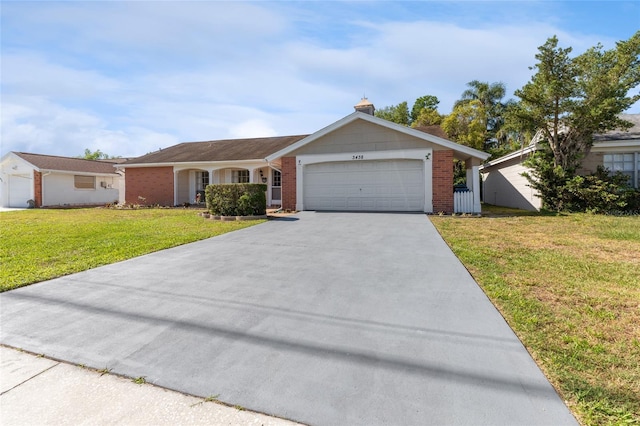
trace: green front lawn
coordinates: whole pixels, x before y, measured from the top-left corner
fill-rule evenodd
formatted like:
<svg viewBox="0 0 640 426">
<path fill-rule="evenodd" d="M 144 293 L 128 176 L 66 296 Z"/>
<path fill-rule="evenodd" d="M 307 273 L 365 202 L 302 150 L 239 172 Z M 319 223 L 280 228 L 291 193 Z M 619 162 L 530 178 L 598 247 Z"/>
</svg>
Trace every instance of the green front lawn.
<svg viewBox="0 0 640 426">
<path fill-rule="evenodd" d="M 640 217 L 616 217 L 576 214 L 559 216 L 530 213 L 493 208 L 490 216 L 480 218 L 432 217 L 433 223 L 498 308 L 578 418 L 584 424 L 640 424 Z M 111 210 L 107 209 L 80 209 L 76 210 L 31 210 L 0 213 L 0 291 L 3 291 L 243 228 L 260 222 L 219 222 L 202 219 L 193 210 L 171 209 Z"/>
<path fill-rule="evenodd" d="M 480 218 L 432 217 L 432 221 L 442 235 L 506 319 L 582 424 L 605 425 L 640 424 L 640 217 L 617 217 L 582 214 L 546 215 L 492 208 L 489 216 Z"/>
<path fill-rule="evenodd" d="M 4 212 L 0 213 L 1 244 L 0 249 L 0 292 L 41 281 L 120 261 L 167 248 L 207 238 L 250 226 L 263 221 L 222 222 L 207 220 L 198 216 L 194 210 L 184 209 L 155 209 L 121 210 L 94 208 L 88 209 L 53 210 L 28 210 Z"/>
</svg>

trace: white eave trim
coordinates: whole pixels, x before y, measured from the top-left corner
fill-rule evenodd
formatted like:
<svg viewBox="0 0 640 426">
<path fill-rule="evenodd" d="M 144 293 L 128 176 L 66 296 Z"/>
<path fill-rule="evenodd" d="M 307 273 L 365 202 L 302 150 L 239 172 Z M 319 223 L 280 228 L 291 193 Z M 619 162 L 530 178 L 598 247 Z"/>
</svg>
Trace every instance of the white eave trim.
<svg viewBox="0 0 640 426">
<path fill-rule="evenodd" d="M 480 159 L 484 161 L 489 158 L 490 154 L 468 147 L 453 142 L 409 127 L 404 126 L 367 114 L 360 112 L 355 112 L 289 146 L 267 157 L 266 161 L 271 162 L 278 158 L 283 157 L 292 152 L 334 131 L 354 121 L 359 119 L 415 137 L 455 151 L 471 157 Z"/>
<path fill-rule="evenodd" d="M 593 144 L 591 152 L 605 152 L 611 149 L 622 148 L 626 148 L 640 150 L 640 140 L 636 139 L 632 139 L 630 140 L 620 140 L 598 141 Z M 530 145 L 525 148 L 488 162 L 480 166 L 480 170 L 482 170 L 528 154 L 538 149 L 535 145 Z"/>
<path fill-rule="evenodd" d="M 236 160 L 214 161 L 200 161 L 178 162 L 152 163 L 141 163 L 119 164 L 115 167 L 122 169 L 133 167 L 138 168 L 143 167 L 175 167 L 177 166 L 182 167 L 210 165 L 228 165 L 232 166 L 250 163 L 252 164 L 261 163 L 259 164 L 265 163 L 265 159 L 248 159 L 246 160 Z"/>
<path fill-rule="evenodd" d="M 626 140 L 616 140 L 598 141 L 593 143 L 592 151 L 598 151 L 601 149 L 605 150 L 611 148 L 631 148 L 640 149 L 640 139 L 630 139 Z"/>
<path fill-rule="evenodd" d="M 76 175 L 93 176 L 116 177 L 120 177 L 120 175 L 115 172 L 111 173 L 98 173 L 94 172 L 76 171 L 63 170 L 43 169 L 37 169 L 36 167 L 35 171 L 36 170 L 42 173 L 50 173 L 65 174 Z"/>
<path fill-rule="evenodd" d="M 488 162 L 480 166 L 480 170 L 511 160 L 515 158 L 521 157 L 530 153 L 536 150 L 536 145 L 529 145 L 527 147 L 511 153 L 504 156 Z"/>
</svg>

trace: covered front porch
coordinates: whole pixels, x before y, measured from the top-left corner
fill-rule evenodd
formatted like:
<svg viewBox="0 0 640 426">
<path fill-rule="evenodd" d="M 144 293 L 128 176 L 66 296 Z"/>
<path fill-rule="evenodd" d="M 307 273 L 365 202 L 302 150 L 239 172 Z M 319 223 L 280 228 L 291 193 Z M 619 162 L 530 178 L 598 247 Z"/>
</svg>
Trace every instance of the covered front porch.
<svg viewBox="0 0 640 426">
<path fill-rule="evenodd" d="M 174 205 L 195 204 L 205 204 L 205 190 L 207 185 L 212 184 L 241 183 L 259 183 L 267 185 L 266 197 L 268 206 L 282 206 L 282 174 L 275 164 L 266 165 L 264 162 L 260 164 L 231 164 L 174 166 Z"/>
</svg>

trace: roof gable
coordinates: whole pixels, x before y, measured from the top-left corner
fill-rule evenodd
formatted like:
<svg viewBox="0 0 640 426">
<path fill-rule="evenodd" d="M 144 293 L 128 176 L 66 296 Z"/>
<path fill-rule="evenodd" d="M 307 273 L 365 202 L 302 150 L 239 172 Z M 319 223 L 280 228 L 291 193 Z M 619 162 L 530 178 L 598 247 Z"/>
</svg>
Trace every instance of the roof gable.
<svg viewBox="0 0 640 426">
<path fill-rule="evenodd" d="M 40 171 L 45 170 L 97 174 L 116 174 L 115 166 L 116 162 L 91 160 L 79 158 L 57 156 L 19 152 L 11 152 L 15 155 L 33 166 Z"/>
<path fill-rule="evenodd" d="M 458 157 L 467 158 L 477 158 L 483 160 L 488 158 L 489 154 L 456 143 L 424 131 L 407 127 L 367 114 L 359 112 L 355 112 L 340 120 L 292 144 L 285 148 L 266 157 L 267 161 L 273 161 L 278 158 L 285 156 L 322 137 L 357 120 L 362 120 L 420 139 L 445 148 L 451 149 L 456 153 Z"/>
<path fill-rule="evenodd" d="M 145 164 L 174 163 L 204 162 L 255 160 L 262 160 L 271 154 L 284 148 L 306 137 L 307 135 L 259 138 L 237 139 L 218 140 L 199 142 L 185 142 L 133 159 L 120 165 L 124 167 L 132 165 Z"/>
</svg>

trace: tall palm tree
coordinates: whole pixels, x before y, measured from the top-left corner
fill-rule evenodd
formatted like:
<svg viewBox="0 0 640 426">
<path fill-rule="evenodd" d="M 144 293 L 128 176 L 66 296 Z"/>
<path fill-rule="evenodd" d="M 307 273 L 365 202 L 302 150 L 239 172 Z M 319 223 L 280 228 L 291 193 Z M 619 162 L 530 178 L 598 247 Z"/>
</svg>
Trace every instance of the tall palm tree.
<svg viewBox="0 0 640 426">
<path fill-rule="evenodd" d="M 501 82 L 497 82 L 491 83 L 474 80 L 466 84 L 468 88 L 463 92 L 460 100 L 456 101 L 454 107 L 465 105 L 475 100 L 479 100 L 486 112 L 487 134 L 487 141 L 492 140 L 496 140 L 500 133 L 500 129 L 504 123 L 503 114 L 505 105 L 502 101 L 506 92 L 505 84 Z"/>
</svg>

